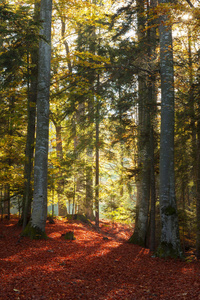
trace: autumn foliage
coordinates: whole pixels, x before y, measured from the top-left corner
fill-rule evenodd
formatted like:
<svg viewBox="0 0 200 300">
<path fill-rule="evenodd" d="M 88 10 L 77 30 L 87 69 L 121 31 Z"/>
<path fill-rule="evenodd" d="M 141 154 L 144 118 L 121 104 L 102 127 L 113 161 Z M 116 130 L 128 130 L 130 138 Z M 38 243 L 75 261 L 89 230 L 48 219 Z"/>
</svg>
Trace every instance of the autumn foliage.
<svg viewBox="0 0 200 300">
<path fill-rule="evenodd" d="M 4 220 L 0 222 L 0 299 L 71 299 L 75 300 L 82 299 L 97 299 L 101 300 L 118 299 L 199 299 L 200 291 L 200 262 L 196 261 L 165 260 L 152 257 L 152 253 L 148 250 L 127 242 L 132 231 L 128 226 L 101 221 L 99 233 L 91 225 L 86 225 L 78 221 L 56 220 L 54 225 L 47 222 L 46 230 L 49 240 L 31 240 L 25 237 L 20 238 L 21 229 L 17 224 L 17 219 L 12 218 L 10 221 Z M 69 231 L 74 231 L 75 240 L 66 240 L 63 235 Z"/>
</svg>

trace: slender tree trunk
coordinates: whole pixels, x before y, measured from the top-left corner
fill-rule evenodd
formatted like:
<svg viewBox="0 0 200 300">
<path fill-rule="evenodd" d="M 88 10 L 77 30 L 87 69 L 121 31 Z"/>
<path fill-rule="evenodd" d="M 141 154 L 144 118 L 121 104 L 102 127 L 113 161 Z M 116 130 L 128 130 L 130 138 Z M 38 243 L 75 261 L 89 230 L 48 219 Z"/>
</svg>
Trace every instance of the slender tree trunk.
<svg viewBox="0 0 200 300">
<path fill-rule="evenodd" d="M 94 130 L 93 126 L 94 124 L 94 108 L 93 99 L 88 99 L 88 110 L 89 118 L 88 122 L 89 128 L 87 129 L 88 133 L 87 132 L 88 135 L 91 139 L 88 146 L 86 150 L 86 193 L 84 209 L 85 210 L 85 214 L 90 220 L 94 219 L 93 208 L 93 151 L 92 146 L 91 144 L 93 140 Z M 93 89 L 93 84 L 94 82 L 90 83 Z"/>
<path fill-rule="evenodd" d="M 87 155 L 86 177 L 86 202 L 85 204 L 86 214 L 90 219 L 94 219 L 93 208 L 93 155 L 93 148 L 92 144 L 94 137 L 94 85 L 96 77 L 95 71 L 91 67 L 88 74 L 88 78 L 90 86 L 90 90 L 92 91 L 91 96 L 88 97 L 88 123 L 89 127 L 88 130 L 88 134 L 91 138 L 90 143 L 88 146 L 86 151 Z M 90 54 L 91 52 L 94 56 L 95 55 L 96 51 L 96 37 L 95 26 L 89 26 L 88 31 L 88 43 Z M 89 59 L 90 63 L 93 63 L 93 59 Z M 97 2 L 93 0 L 94 5 Z"/>
<path fill-rule="evenodd" d="M 0 206 L 1 218 L 1 222 L 3 219 L 3 215 L 4 211 L 3 206 L 3 198 L 4 200 L 3 193 L 3 185 L 1 185 L 0 188 Z"/>
<path fill-rule="evenodd" d="M 156 107 L 157 98 L 156 91 L 156 84 L 155 65 L 155 61 L 157 56 L 156 51 L 156 45 L 157 47 L 156 38 L 156 21 L 151 19 L 150 15 L 151 11 L 155 9 L 157 5 L 157 0 L 149 0 L 148 5 L 148 24 L 149 28 L 147 32 L 148 38 L 148 57 L 149 65 L 151 72 L 148 82 L 148 99 L 150 114 L 150 124 L 149 128 L 150 132 L 150 150 L 149 148 L 150 154 L 150 200 L 151 198 L 150 205 L 150 242 L 149 246 L 151 251 L 155 250 L 156 227 L 155 229 L 156 224 L 155 220 L 156 216 L 156 191 L 155 184 L 156 186 L 155 173 L 155 161 L 154 157 L 155 147 L 155 138 L 154 133 L 156 129 L 156 112 L 157 114 Z"/>
<path fill-rule="evenodd" d="M 92 220 L 93 218 L 94 220 L 93 207 L 93 150 L 89 148 L 87 150 L 86 175 L 86 190 L 85 209 L 85 213 L 88 218 Z"/>
<path fill-rule="evenodd" d="M 65 29 L 66 27 L 65 22 L 63 18 L 61 18 L 61 23 L 62 25 L 61 30 L 61 34 L 63 41 L 64 47 L 65 45 L 66 56 L 68 56 L 69 56 L 70 52 L 69 46 L 67 41 L 65 37 Z M 68 64 L 68 68 L 71 75 L 72 73 L 72 65 L 70 60 L 69 57 L 68 58 L 67 62 Z"/>
<path fill-rule="evenodd" d="M 58 215 L 61 216 L 66 216 L 67 214 L 67 209 L 66 204 L 62 199 L 64 192 L 64 178 L 62 178 L 62 173 L 61 168 L 60 168 L 58 176 L 60 177 L 57 184 L 58 184 L 57 190 L 58 198 Z M 56 145 L 57 157 L 59 161 L 59 164 L 61 164 L 63 159 L 63 155 L 62 138 L 62 128 L 60 124 L 54 123 L 56 130 Z"/>
<path fill-rule="evenodd" d="M 78 163 L 80 158 L 78 147 L 79 147 L 80 139 L 80 134 L 81 120 L 84 114 L 85 110 L 85 103 L 80 103 L 77 110 L 74 119 L 75 117 L 74 124 L 74 151 L 77 164 Z M 83 180 L 84 176 L 81 168 L 77 173 L 76 171 L 75 186 L 75 190 L 74 188 L 75 194 L 75 198 L 78 209 L 79 212 L 83 213 L 84 209 L 83 208 L 83 203 L 81 195 L 83 194 Z"/>
<path fill-rule="evenodd" d="M 100 184 L 99 179 L 99 125 L 100 109 L 100 105 L 98 97 L 96 99 L 96 125 L 95 123 L 96 131 L 96 141 L 95 145 L 96 159 L 96 164 L 95 181 L 95 223 L 97 230 L 99 227 L 99 182 Z M 99 76 L 98 78 L 98 85 L 99 83 Z"/>
<path fill-rule="evenodd" d="M 30 79 L 30 90 L 28 87 L 28 118 L 27 135 L 25 155 L 25 159 L 24 178 L 25 179 L 24 186 L 22 218 L 23 222 L 23 230 L 25 229 L 28 220 L 28 216 L 31 215 L 31 205 L 33 194 L 32 184 L 31 179 L 32 181 L 33 159 L 34 150 L 35 136 L 35 128 L 36 112 L 37 90 L 37 86 L 38 64 L 38 47 L 35 46 L 35 48 L 31 49 L 31 63 L 33 66 L 29 75 Z M 35 21 L 39 20 L 39 2 L 36 0 L 35 3 L 35 13 L 34 17 Z"/>
<path fill-rule="evenodd" d="M 4 187 L 4 207 L 3 211 L 4 209 L 4 214 L 7 214 L 6 218 L 7 217 L 9 220 L 10 218 L 10 184 L 6 184 Z"/>
<path fill-rule="evenodd" d="M 39 232 L 44 237 L 47 214 L 47 174 L 48 150 L 49 128 L 49 103 L 50 81 L 50 72 L 51 50 L 51 24 L 52 4 L 52 0 L 41 0 L 40 15 L 40 20 L 42 20 L 42 24 L 41 35 L 46 38 L 40 40 L 39 49 L 38 79 L 37 108 L 37 119 L 36 142 L 35 156 L 34 179 L 34 185 L 33 208 L 31 219 L 31 228 Z"/>
<path fill-rule="evenodd" d="M 197 134 L 195 110 L 195 104 L 194 83 L 194 72 L 193 68 L 192 49 L 192 39 L 190 25 L 188 25 L 188 59 L 189 83 L 190 87 L 189 92 L 189 99 L 188 104 L 189 110 L 190 126 L 191 130 L 192 148 L 192 162 L 191 175 L 195 184 L 194 185 L 193 187 L 189 187 L 192 189 L 192 194 L 196 196 L 193 197 L 198 197 L 198 196 L 194 194 L 197 193 L 198 188 L 197 185 L 197 179 L 198 175 L 197 164 L 196 160 L 198 156 L 198 152 L 197 154 L 198 149 L 197 142 L 198 144 L 197 138 Z"/>
<path fill-rule="evenodd" d="M 200 120 L 198 117 L 197 128 L 197 162 L 196 160 L 197 166 L 197 174 L 196 187 L 197 185 L 196 192 L 196 213 L 197 227 L 196 244 L 196 255 L 197 259 L 200 259 Z M 200 109 L 200 104 L 199 107 Z"/>
<path fill-rule="evenodd" d="M 198 108 L 198 112 L 197 131 L 197 152 L 196 171 L 197 176 L 196 183 L 196 216 L 197 226 L 196 245 L 196 256 L 199 260 L 200 258 L 200 73 L 198 76 L 197 100 Z"/>
<path fill-rule="evenodd" d="M 172 31 L 168 15 L 163 13 L 160 17 L 159 33 L 160 31 L 160 45 L 161 89 L 161 126 L 160 149 L 160 198 L 161 230 L 161 235 L 160 244 L 157 250 L 157 255 L 161 257 L 180 257 L 182 254 L 180 245 L 179 230 L 177 211 L 175 193 L 174 159 L 174 80 L 173 57 Z M 159 4 L 170 4 L 170 1 L 164 0 L 160 0 Z"/>
<path fill-rule="evenodd" d="M 14 96 L 11 96 L 9 100 L 9 112 L 10 116 L 8 122 L 8 132 L 10 137 L 9 140 L 9 148 L 8 148 L 11 153 L 8 153 L 8 166 L 11 167 L 12 163 L 11 154 L 13 150 L 13 144 L 12 142 L 14 138 L 13 133 L 13 121 L 14 109 L 15 101 Z M 7 199 L 4 204 L 7 207 L 4 207 L 4 209 L 7 214 L 8 219 L 10 219 L 10 206 L 11 208 L 10 199 L 10 183 L 8 183 L 5 185 L 6 191 L 6 199 Z"/>
<path fill-rule="evenodd" d="M 151 160 L 151 197 L 150 216 L 150 250 L 153 251 L 155 250 L 155 240 L 156 236 L 155 232 L 156 230 L 155 226 L 156 224 L 155 220 L 156 212 L 156 198 L 155 179 L 155 173 L 154 166 L 155 162 L 154 157 L 154 150 L 155 148 L 154 143 L 154 139 L 153 126 L 151 126 L 150 142 Z"/>
</svg>

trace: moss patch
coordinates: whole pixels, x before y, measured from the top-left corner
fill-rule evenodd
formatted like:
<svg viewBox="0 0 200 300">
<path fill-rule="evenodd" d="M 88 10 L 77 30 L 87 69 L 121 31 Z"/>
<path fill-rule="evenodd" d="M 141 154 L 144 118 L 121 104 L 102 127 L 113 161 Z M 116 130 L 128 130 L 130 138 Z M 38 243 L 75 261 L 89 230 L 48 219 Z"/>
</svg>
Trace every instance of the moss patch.
<svg viewBox="0 0 200 300">
<path fill-rule="evenodd" d="M 145 241 L 139 237 L 134 232 L 133 235 L 129 238 L 128 242 L 133 244 L 138 245 L 142 247 L 145 247 Z"/>
<path fill-rule="evenodd" d="M 33 227 L 30 221 L 22 233 L 21 236 L 26 236 L 31 238 L 32 239 L 46 239 L 44 240 L 48 239 L 48 238 L 45 232 L 41 230 L 41 229 L 37 227 Z"/>
<path fill-rule="evenodd" d="M 174 248 L 173 245 L 171 243 L 163 242 L 161 242 L 161 243 L 158 247 L 156 251 L 155 256 L 162 258 L 183 258 L 183 255 L 179 248 L 180 247 Z"/>
<path fill-rule="evenodd" d="M 64 238 L 67 240 L 76 240 L 76 238 L 74 236 L 74 232 L 73 231 L 69 231 L 64 234 Z"/>
<path fill-rule="evenodd" d="M 85 215 L 79 214 L 75 214 L 73 218 L 74 220 L 78 220 L 86 224 L 89 224 L 90 222 Z"/>
<path fill-rule="evenodd" d="M 177 214 L 176 213 L 176 209 L 174 207 L 170 206 L 166 207 L 164 210 L 164 214 L 168 216 L 173 215 Z"/>
<path fill-rule="evenodd" d="M 67 219 L 70 220 L 76 220 L 80 221 L 85 224 L 91 225 L 92 227 L 92 223 L 90 221 L 85 215 L 81 214 L 75 214 L 73 215 L 67 215 Z"/>
</svg>

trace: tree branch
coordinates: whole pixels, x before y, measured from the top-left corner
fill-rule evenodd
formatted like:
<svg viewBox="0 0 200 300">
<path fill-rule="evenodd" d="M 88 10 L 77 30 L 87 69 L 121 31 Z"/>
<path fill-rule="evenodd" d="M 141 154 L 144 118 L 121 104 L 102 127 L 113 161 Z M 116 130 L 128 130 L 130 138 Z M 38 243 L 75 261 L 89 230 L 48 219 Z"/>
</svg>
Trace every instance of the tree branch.
<svg viewBox="0 0 200 300">
<path fill-rule="evenodd" d="M 186 0 L 186 1 L 192 9 L 193 7 L 194 9 L 194 6 L 191 2 L 190 0 Z"/>
</svg>

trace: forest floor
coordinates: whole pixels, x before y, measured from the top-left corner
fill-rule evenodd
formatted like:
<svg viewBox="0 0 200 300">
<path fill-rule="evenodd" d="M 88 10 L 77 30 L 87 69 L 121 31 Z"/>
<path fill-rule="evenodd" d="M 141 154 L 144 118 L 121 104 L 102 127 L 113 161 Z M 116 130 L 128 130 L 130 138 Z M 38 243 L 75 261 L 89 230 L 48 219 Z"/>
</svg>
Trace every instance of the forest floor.
<svg viewBox="0 0 200 300">
<path fill-rule="evenodd" d="M 99 233 L 89 226 L 78 221 L 56 220 L 54 225 L 47 222 L 46 230 L 49 240 L 31 240 L 27 238 L 19 238 L 21 229 L 17 224 L 18 219 L 12 218 L 10 221 L 6 220 L 0 221 L 0 299 L 40 299 L 51 300 L 68 299 L 97 300 L 120 299 L 124 300 L 145 299 L 200 299 L 200 262 L 195 260 L 191 261 L 183 261 L 170 259 L 166 260 L 152 257 L 152 253 L 147 249 L 127 243 L 132 231 L 128 226 L 101 221 Z M 76 240 L 65 240 L 63 236 L 68 231 L 74 231 Z"/>
</svg>

